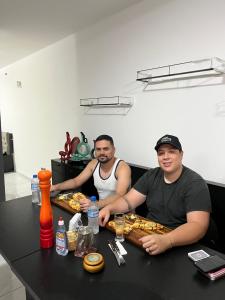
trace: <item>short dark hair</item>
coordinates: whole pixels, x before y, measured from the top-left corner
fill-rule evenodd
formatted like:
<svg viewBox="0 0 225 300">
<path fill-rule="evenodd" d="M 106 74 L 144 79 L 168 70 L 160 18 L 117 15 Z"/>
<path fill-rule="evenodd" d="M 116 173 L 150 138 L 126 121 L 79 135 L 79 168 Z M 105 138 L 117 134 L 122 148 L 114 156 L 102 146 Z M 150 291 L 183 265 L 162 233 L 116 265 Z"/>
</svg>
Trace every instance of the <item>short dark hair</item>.
<svg viewBox="0 0 225 300">
<path fill-rule="evenodd" d="M 112 137 L 108 135 L 103 134 L 103 135 L 98 136 L 94 142 L 95 145 L 96 143 L 97 142 L 103 140 L 109 141 L 114 147 L 114 142 Z"/>
</svg>

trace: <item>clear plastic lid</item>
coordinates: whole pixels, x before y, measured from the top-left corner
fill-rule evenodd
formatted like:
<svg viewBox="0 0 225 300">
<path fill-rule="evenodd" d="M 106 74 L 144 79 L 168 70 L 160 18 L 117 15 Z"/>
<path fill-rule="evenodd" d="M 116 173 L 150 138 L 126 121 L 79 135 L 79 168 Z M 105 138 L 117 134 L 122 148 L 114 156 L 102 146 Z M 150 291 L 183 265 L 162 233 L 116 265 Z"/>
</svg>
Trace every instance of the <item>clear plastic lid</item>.
<svg viewBox="0 0 225 300">
<path fill-rule="evenodd" d="M 60 217 L 58 221 L 58 225 L 64 225 L 64 221 L 62 217 Z"/>
</svg>

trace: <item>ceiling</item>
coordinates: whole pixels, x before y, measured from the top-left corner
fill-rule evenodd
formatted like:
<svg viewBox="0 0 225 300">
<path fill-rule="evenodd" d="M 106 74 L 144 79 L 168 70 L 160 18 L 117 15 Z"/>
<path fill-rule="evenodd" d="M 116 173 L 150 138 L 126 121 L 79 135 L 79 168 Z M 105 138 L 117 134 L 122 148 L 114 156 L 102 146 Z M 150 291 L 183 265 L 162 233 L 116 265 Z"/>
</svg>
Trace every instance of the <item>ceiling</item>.
<svg viewBox="0 0 225 300">
<path fill-rule="evenodd" d="M 143 0 L 0 0 L 0 69 L 41 49 L 71 34 L 81 30 L 95 23 L 135 4 Z"/>
</svg>

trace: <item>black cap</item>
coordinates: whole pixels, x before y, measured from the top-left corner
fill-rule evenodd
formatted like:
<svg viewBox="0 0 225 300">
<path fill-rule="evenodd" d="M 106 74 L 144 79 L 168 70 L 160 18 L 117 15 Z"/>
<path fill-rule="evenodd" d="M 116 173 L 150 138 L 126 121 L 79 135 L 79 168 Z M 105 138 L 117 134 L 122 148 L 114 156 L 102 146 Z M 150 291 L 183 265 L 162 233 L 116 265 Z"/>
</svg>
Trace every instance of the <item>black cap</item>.
<svg viewBox="0 0 225 300">
<path fill-rule="evenodd" d="M 170 135 L 166 134 L 168 135 L 165 135 L 158 140 L 156 146 L 155 145 L 155 150 L 158 151 L 159 147 L 164 144 L 169 144 L 176 148 L 177 149 L 181 151 L 182 149 L 182 148 L 181 144 L 179 140 L 176 136 Z"/>
</svg>

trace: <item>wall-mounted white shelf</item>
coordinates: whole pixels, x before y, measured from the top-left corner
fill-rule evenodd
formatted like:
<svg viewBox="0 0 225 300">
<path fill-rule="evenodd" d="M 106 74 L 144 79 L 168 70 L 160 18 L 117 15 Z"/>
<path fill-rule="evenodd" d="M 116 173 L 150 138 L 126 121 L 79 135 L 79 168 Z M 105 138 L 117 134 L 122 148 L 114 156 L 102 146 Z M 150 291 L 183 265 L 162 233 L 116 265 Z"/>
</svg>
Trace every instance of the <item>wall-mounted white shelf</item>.
<svg viewBox="0 0 225 300">
<path fill-rule="evenodd" d="M 184 62 L 176 64 L 166 65 L 168 66 L 162 66 L 154 68 L 137 71 L 137 79 L 135 80 L 145 83 L 145 88 L 150 85 L 154 85 L 173 81 L 184 80 L 198 78 L 203 77 L 222 76 L 225 72 L 225 61 L 217 57 L 213 57 L 213 58 Z"/>
<path fill-rule="evenodd" d="M 106 97 L 90 98 L 80 99 L 80 106 L 84 107 L 86 108 L 85 113 L 88 114 L 109 114 L 113 115 L 114 114 L 119 114 L 124 115 L 128 113 L 133 104 L 133 98 L 131 97 L 119 96 L 113 96 L 111 97 Z"/>
</svg>

